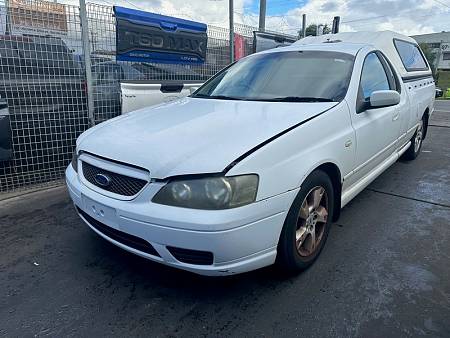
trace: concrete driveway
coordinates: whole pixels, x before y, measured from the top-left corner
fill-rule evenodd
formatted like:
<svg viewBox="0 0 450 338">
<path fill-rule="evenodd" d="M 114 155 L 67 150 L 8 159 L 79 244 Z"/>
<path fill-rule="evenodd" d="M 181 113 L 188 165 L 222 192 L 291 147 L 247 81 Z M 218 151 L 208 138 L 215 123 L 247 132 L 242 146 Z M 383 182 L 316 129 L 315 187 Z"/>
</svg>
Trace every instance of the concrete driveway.
<svg viewBox="0 0 450 338">
<path fill-rule="evenodd" d="M 76 215 L 64 187 L 0 201 L 0 336 L 112 336 L 193 337 L 256 336 L 351 337 L 450 336 L 450 102 L 438 102 L 421 155 L 413 162 L 397 162 L 345 208 L 338 223 L 333 226 L 326 247 L 315 265 L 307 271 L 295 277 L 282 276 L 272 267 L 230 278 L 206 278 L 158 265 L 130 254 L 106 242 L 89 230 Z"/>
</svg>

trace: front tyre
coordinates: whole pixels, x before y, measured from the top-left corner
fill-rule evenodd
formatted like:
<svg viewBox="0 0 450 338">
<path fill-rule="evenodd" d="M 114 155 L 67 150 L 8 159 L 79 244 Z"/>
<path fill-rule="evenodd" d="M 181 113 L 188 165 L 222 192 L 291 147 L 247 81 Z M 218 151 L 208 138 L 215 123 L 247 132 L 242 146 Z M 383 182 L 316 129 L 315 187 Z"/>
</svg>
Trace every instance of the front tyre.
<svg viewBox="0 0 450 338">
<path fill-rule="evenodd" d="M 420 121 L 415 133 L 411 139 L 411 144 L 409 148 L 404 153 L 401 158 L 408 161 L 416 159 L 420 152 L 422 147 L 424 131 L 424 119 L 420 120 Z"/>
<path fill-rule="evenodd" d="M 307 177 L 302 186 L 289 211 L 281 233 L 278 245 L 277 262 L 283 269 L 296 272 L 308 268 L 314 261 L 320 253 L 328 236 L 334 209 L 334 194 L 331 180 L 325 172 L 316 170 Z"/>
</svg>

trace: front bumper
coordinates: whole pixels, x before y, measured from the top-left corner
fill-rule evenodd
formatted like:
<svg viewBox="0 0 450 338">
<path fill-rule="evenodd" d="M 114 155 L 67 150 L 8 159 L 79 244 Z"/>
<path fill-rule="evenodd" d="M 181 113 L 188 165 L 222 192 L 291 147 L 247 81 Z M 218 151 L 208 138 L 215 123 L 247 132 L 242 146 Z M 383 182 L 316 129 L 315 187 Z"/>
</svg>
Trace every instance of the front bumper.
<svg viewBox="0 0 450 338">
<path fill-rule="evenodd" d="M 215 211 L 189 209 L 165 206 L 151 203 L 151 197 L 160 189 L 161 185 L 149 184 L 137 197 L 130 201 L 118 200 L 104 195 L 89 188 L 81 182 L 79 177 L 70 165 L 66 171 L 66 181 L 69 193 L 74 203 L 87 217 L 80 216 L 93 231 L 114 244 L 137 255 L 168 265 L 200 274 L 214 276 L 235 274 L 257 269 L 275 263 L 278 240 L 287 212 L 298 191 L 293 190 L 253 204 L 235 209 Z M 111 228 L 147 241 L 156 250 L 157 256 L 132 247 L 116 240 L 92 224 L 93 219 Z M 213 262 L 209 265 L 188 264 L 177 260 L 168 247 L 202 251 L 213 253 Z"/>
</svg>

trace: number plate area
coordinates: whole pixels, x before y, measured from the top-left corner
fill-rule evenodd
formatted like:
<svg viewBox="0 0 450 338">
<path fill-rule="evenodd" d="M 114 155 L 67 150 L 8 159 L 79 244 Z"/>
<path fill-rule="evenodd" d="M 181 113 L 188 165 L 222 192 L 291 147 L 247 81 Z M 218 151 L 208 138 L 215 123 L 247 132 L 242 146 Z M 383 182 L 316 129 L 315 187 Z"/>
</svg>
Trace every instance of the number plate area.
<svg viewBox="0 0 450 338">
<path fill-rule="evenodd" d="M 117 222 L 116 210 L 115 209 L 97 202 L 83 195 L 82 194 L 83 207 L 84 211 L 92 217 L 102 223 L 115 229 L 119 229 Z"/>
</svg>

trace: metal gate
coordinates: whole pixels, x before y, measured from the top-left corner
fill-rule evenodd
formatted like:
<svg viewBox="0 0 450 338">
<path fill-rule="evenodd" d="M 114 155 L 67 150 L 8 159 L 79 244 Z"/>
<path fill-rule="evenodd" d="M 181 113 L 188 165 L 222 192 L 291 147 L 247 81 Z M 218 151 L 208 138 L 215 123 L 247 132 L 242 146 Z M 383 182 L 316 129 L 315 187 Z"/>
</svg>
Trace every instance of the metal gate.
<svg viewBox="0 0 450 338">
<path fill-rule="evenodd" d="M 8 5 L 0 0 L 0 101 L 6 99 L 9 116 L 0 115 L 0 130 L 3 130 L 1 124 L 9 124 L 12 145 L 11 158 L 7 159 L 0 158 L 0 193 L 12 191 L 38 185 L 59 184 L 70 161 L 77 137 L 92 124 L 89 117 L 87 87 L 80 15 L 80 7 L 36 0 L 8 0 Z M 208 46 L 205 64 L 198 65 L 170 65 L 166 64 L 115 62 L 115 21 L 112 7 L 95 4 L 86 4 L 92 80 L 93 122 L 97 124 L 120 114 L 120 80 L 133 80 L 141 73 L 149 80 L 205 80 L 230 63 L 228 29 L 208 25 Z M 252 53 L 253 32 L 256 28 L 236 24 L 235 31 L 243 37 L 243 56 Z"/>
</svg>

